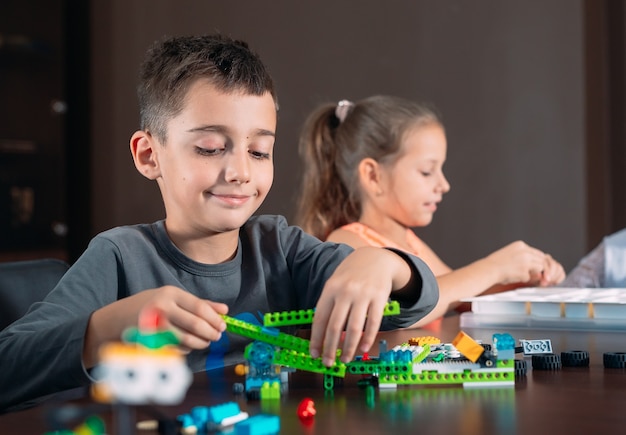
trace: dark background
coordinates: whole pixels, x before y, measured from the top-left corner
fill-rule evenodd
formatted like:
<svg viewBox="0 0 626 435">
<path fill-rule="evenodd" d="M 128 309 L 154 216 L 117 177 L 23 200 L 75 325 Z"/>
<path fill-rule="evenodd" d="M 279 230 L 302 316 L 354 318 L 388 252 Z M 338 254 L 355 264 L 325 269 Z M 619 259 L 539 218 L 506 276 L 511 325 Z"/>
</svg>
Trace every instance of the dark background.
<svg viewBox="0 0 626 435">
<path fill-rule="evenodd" d="M 61 196 L 69 234 L 55 246 L 72 261 L 95 233 L 119 225 L 153 221 L 164 216 L 157 184 L 146 180 L 134 170 L 127 142 L 139 124 L 135 90 L 138 66 L 147 47 L 161 36 L 221 32 L 247 41 L 262 56 L 277 82 L 280 107 L 276 148 L 274 188 L 260 212 L 282 214 L 293 220 L 302 165 L 297 154 L 297 136 L 306 115 L 321 102 L 356 99 L 383 92 L 432 103 L 441 111 L 448 135 L 448 161 L 444 169 L 452 186 L 430 226 L 416 231 L 451 267 L 459 267 L 519 238 L 557 257 L 568 270 L 606 234 L 626 225 L 624 115 L 624 1 L 536 0 L 521 2 L 515 0 L 311 1 L 275 0 L 194 1 L 190 0 L 4 1 L 0 10 L 0 34 L 35 31 L 38 21 L 56 22 L 62 32 L 63 96 L 68 104 L 58 148 L 65 159 L 57 174 L 66 184 Z M 0 63 L 0 115 L 13 92 L 5 79 L 7 66 Z M 2 11 L 28 9 L 21 22 L 2 19 Z M 8 175 L 7 155 L 0 153 L 0 171 Z M 12 139 L 26 139 L 27 133 L 11 131 Z M 60 7 L 62 19 L 45 9 Z M 0 118 L 0 133 L 9 121 Z"/>
</svg>

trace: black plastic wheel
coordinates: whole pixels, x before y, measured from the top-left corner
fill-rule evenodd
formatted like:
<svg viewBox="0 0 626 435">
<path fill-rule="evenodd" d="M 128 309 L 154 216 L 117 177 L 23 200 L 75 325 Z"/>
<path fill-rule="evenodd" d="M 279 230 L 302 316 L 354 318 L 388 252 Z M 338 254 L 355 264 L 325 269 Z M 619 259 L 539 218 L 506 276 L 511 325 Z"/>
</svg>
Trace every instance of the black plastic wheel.
<svg viewBox="0 0 626 435">
<path fill-rule="evenodd" d="M 626 368 L 626 352 L 607 352 L 603 354 L 603 363 L 605 368 Z"/>
<path fill-rule="evenodd" d="M 515 359 L 514 361 L 515 373 L 515 377 L 518 378 L 525 377 L 527 373 L 527 362 L 524 360 L 519 359 Z"/>
<path fill-rule="evenodd" d="M 585 351 L 577 350 L 572 350 L 570 351 L 565 351 L 561 352 L 561 357 L 563 367 L 588 367 L 590 362 L 589 352 Z"/>
<path fill-rule="evenodd" d="M 562 368 L 562 364 L 560 355 L 555 354 L 551 353 L 541 354 L 532 355 L 532 366 L 534 370 L 559 370 Z"/>
</svg>

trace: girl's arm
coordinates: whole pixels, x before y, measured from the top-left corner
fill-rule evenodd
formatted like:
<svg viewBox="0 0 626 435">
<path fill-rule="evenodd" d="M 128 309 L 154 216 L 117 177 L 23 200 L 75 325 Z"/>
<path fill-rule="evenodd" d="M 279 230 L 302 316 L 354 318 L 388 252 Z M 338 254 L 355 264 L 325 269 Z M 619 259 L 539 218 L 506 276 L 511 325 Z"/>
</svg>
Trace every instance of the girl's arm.
<svg viewBox="0 0 626 435">
<path fill-rule="evenodd" d="M 444 315 L 461 304 L 460 300 L 483 294 L 509 290 L 520 286 L 547 285 L 552 285 L 562 281 L 565 276 L 562 266 L 547 254 L 520 241 L 516 241 L 487 256 L 461 268 L 442 273 L 441 262 L 437 256 L 431 258 L 432 250 L 425 251 L 424 261 L 429 265 L 437 277 L 440 291 L 440 299 L 434 310 L 413 326 L 422 326 Z M 428 261 L 435 261 L 431 265 Z"/>
</svg>

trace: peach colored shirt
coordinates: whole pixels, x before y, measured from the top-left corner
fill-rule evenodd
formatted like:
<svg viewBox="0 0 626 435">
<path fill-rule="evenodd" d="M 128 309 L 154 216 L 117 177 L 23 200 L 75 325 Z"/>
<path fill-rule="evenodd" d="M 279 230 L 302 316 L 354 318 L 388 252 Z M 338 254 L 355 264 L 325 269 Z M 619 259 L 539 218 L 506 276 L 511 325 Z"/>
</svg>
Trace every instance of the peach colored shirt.
<svg viewBox="0 0 626 435">
<path fill-rule="evenodd" d="M 406 239 L 407 245 L 411 248 L 408 252 L 406 248 L 401 247 L 392 241 L 383 236 L 369 227 L 359 222 L 355 222 L 342 226 L 340 229 L 356 234 L 366 241 L 370 246 L 379 247 L 389 247 L 401 250 L 417 256 L 419 256 L 419 252 L 420 240 L 414 232 L 407 228 Z M 443 319 L 439 318 L 424 326 L 423 328 L 433 330 L 439 330 Z"/>
</svg>

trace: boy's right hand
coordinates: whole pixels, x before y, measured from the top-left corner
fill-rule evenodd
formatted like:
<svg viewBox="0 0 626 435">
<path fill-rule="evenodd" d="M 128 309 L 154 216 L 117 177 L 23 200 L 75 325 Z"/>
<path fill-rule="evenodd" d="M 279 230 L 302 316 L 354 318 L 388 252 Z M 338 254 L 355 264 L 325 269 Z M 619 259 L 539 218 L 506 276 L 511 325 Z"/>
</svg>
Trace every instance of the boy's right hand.
<svg viewBox="0 0 626 435">
<path fill-rule="evenodd" d="M 87 368 L 93 367 L 97 362 L 97 353 L 100 346 L 106 342 L 120 340 L 122 332 L 129 327 L 137 325 L 140 312 L 145 309 L 157 309 L 160 313 L 163 326 L 172 329 L 179 339 L 181 348 L 186 351 L 205 348 L 213 341 L 218 341 L 227 327 L 221 315 L 227 314 L 229 308 L 224 304 L 202 299 L 174 286 L 164 286 L 159 288 L 146 290 L 134 295 L 116 301 L 95 311 L 89 321 L 83 347 L 83 362 Z"/>
</svg>

